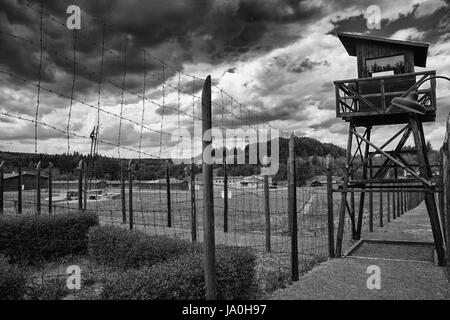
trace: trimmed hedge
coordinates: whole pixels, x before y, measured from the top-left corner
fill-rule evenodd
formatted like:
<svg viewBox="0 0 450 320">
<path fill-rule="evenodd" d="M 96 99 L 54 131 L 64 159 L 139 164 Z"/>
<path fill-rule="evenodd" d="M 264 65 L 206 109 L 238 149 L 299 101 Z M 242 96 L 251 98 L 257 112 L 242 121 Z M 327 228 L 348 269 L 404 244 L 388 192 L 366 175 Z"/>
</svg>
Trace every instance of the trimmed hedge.
<svg viewBox="0 0 450 320">
<path fill-rule="evenodd" d="M 27 278 L 25 273 L 16 266 L 8 264 L 5 258 L 0 257 L 0 300 L 22 300 L 26 291 Z"/>
<path fill-rule="evenodd" d="M 133 269 L 127 270 L 105 282 L 100 298 L 115 300 L 132 300 L 136 299 L 143 300 L 193 300 L 205 299 L 203 264 L 203 254 L 199 252 L 194 252 L 151 267 L 137 270 Z M 249 299 L 255 297 L 257 289 L 255 281 L 255 274 L 256 256 L 250 248 L 218 247 L 216 252 L 217 288 L 218 299 Z"/>
<path fill-rule="evenodd" d="M 68 295 L 70 292 L 67 287 L 66 282 L 66 278 L 64 277 L 60 278 L 58 277 L 56 278 L 46 279 L 37 283 L 30 285 L 27 291 L 27 299 L 32 300 L 60 300 Z"/>
<path fill-rule="evenodd" d="M 87 235 L 90 227 L 98 225 L 98 218 L 96 214 L 86 212 L 69 215 L 43 216 L 4 216 L 0 217 L 0 253 L 4 255 L 12 262 L 28 263 L 33 264 L 69 255 L 85 254 L 87 250 Z"/>
<path fill-rule="evenodd" d="M 129 230 L 117 227 L 105 226 L 92 228 L 89 232 L 88 251 L 91 259 L 100 264 L 113 267 L 126 268 L 138 268 L 146 265 L 148 266 L 165 261 L 169 259 L 186 253 L 193 250 L 193 246 L 191 242 L 162 236 L 152 236 L 136 230 Z"/>
</svg>

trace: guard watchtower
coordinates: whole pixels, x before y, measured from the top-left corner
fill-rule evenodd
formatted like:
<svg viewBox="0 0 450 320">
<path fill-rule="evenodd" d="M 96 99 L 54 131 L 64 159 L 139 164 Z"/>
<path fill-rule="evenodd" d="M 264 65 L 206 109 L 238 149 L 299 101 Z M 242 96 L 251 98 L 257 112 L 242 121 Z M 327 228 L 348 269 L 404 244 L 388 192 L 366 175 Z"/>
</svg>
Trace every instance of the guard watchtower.
<svg viewBox="0 0 450 320">
<path fill-rule="evenodd" d="M 422 123 L 427 122 L 434 122 L 436 117 L 436 94 L 435 71 L 427 71 L 415 72 L 415 67 L 426 67 L 427 54 L 429 45 L 421 42 L 402 41 L 370 36 L 346 33 L 339 33 L 338 36 L 349 55 L 357 57 L 357 79 L 335 81 L 336 109 L 336 116 L 346 121 L 349 125 L 347 152 L 347 163 L 342 189 L 342 201 L 340 211 L 336 252 L 337 256 L 341 255 L 343 231 L 346 211 L 348 211 L 352 225 L 352 234 L 354 239 L 360 239 L 365 197 L 365 193 L 396 188 L 404 188 L 424 192 L 438 257 L 440 264 L 444 263 L 444 253 L 443 240 L 434 193 L 435 185 L 432 180 L 432 173 L 427 153 L 425 137 Z M 374 126 L 396 125 L 399 129 L 392 137 L 380 136 L 377 141 L 388 139 L 380 147 L 374 143 L 372 133 Z M 360 192 L 359 208 L 357 214 L 354 205 L 350 206 L 347 199 L 348 192 L 354 200 L 354 192 Z M 412 134 L 414 139 L 415 149 L 404 150 L 405 143 Z M 403 155 L 406 153 L 414 155 L 418 158 L 415 164 L 408 163 Z M 406 172 L 413 178 L 397 179 L 397 169 Z M 373 158 L 380 155 L 383 160 L 382 165 L 373 165 Z M 362 171 L 362 177 L 354 179 L 358 170 Z M 389 178 L 390 172 L 395 169 L 394 178 Z M 388 145 L 396 146 L 390 151 L 386 150 Z M 356 151 L 351 150 L 355 139 Z M 428 87 L 421 88 L 426 81 Z"/>
</svg>

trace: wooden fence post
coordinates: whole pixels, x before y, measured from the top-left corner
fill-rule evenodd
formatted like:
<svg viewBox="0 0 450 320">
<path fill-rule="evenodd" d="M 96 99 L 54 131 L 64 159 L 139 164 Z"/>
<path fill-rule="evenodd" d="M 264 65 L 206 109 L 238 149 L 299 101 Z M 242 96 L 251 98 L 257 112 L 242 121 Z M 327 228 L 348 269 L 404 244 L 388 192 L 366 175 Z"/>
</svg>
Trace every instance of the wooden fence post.
<svg viewBox="0 0 450 320">
<path fill-rule="evenodd" d="M 89 181 L 88 183 L 89 177 L 88 179 L 89 173 L 89 157 L 88 160 L 84 161 L 84 166 L 83 170 L 84 176 L 83 175 L 84 180 L 83 197 L 83 211 L 86 211 L 87 207 L 87 199 L 88 201 L 87 193 L 89 186 Z"/>
<path fill-rule="evenodd" d="M 404 197 L 403 184 L 401 184 L 400 187 L 401 188 L 400 191 L 400 209 L 401 207 L 400 214 L 403 215 L 404 213 Z"/>
<path fill-rule="evenodd" d="M 389 190 L 387 193 L 387 221 L 389 224 L 390 220 L 390 215 L 391 207 L 390 203 L 391 199 L 391 193 Z"/>
<path fill-rule="evenodd" d="M 22 195 L 22 165 L 23 164 L 19 163 L 18 172 L 18 197 L 17 212 L 18 214 L 22 214 L 22 200 L 23 202 Z"/>
<path fill-rule="evenodd" d="M 223 226 L 225 234 L 226 233 L 228 232 L 228 175 L 227 170 L 226 155 L 223 155 L 224 163 L 223 170 L 224 168 L 224 204 L 223 219 L 224 226 Z"/>
<path fill-rule="evenodd" d="M 4 213 L 4 161 L 2 161 L 0 165 L 0 215 L 3 215 Z"/>
<path fill-rule="evenodd" d="M 83 210 L 83 185 L 84 167 L 84 161 L 82 158 L 79 162 L 78 169 L 79 169 L 78 182 L 78 210 L 81 211 Z"/>
<path fill-rule="evenodd" d="M 167 211 L 167 225 L 170 229 L 172 226 L 172 218 L 171 201 L 171 197 L 170 178 L 170 170 L 169 163 L 167 160 L 166 167 L 166 191 Z"/>
<path fill-rule="evenodd" d="M 191 168 L 190 172 L 191 200 L 191 238 L 193 243 L 197 242 L 197 220 L 196 205 L 195 184 L 195 170 L 194 158 L 192 158 Z"/>
<path fill-rule="evenodd" d="M 203 177 L 203 186 L 204 224 L 204 268 L 206 293 L 205 298 L 208 300 L 214 300 L 217 298 L 216 291 L 216 287 L 215 250 L 215 238 L 214 215 L 214 200 L 213 177 L 213 170 L 211 154 L 207 154 L 212 146 L 212 119 L 211 96 L 211 78 L 209 75 L 204 82 L 202 93 L 202 155 Z"/>
<path fill-rule="evenodd" d="M 133 230 L 134 226 L 133 211 L 133 165 L 132 160 L 130 160 L 128 165 L 129 181 L 129 229 L 132 230 Z"/>
<path fill-rule="evenodd" d="M 48 213 L 51 214 L 53 213 L 53 201 L 52 203 L 53 192 L 52 179 L 53 181 L 52 174 L 53 163 L 49 161 L 48 171 Z"/>
<path fill-rule="evenodd" d="M 290 233 L 291 239 L 291 271 L 292 281 L 299 281 L 298 259 L 297 216 L 296 178 L 295 155 L 295 138 L 294 134 L 292 134 L 289 141 L 289 147 L 288 170 L 288 208 L 289 218 L 291 221 Z"/>
<path fill-rule="evenodd" d="M 126 204 L 125 179 L 125 173 L 124 164 L 125 163 L 121 162 L 121 199 L 122 219 L 122 223 L 125 224 L 127 223 Z"/>
<path fill-rule="evenodd" d="M 374 231 L 374 227 L 373 204 L 373 191 L 370 191 L 369 194 L 369 232 L 373 232 Z M 369 173 L 370 179 L 373 179 L 373 172 L 372 163 L 372 159 L 370 159 L 369 162 Z"/>
<path fill-rule="evenodd" d="M 264 196 L 265 202 L 264 200 L 265 218 L 265 242 L 266 252 L 271 252 L 271 235 L 270 214 L 270 194 L 268 176 L 264 174 Z"/>
<path fill-rule="evenodd" d="M 41 214 L 41 161 L 39 161 L 36 167 L 36 214 L 39 215 Z"/>
<path fill-rule="evenodd" d="M 332 170 L 329 156 L 327 159 L 327 200 L 328 224 L 327 222 L 328 230 L 328 236 L 329 258 L 335 258 L 334 234 L 334 223 L 333 200 L 333 193 Z"/>
<path fill-rule="evenodd" d="M 380 191 L 379 206 L 380 206 L 379 211 L 379 227 L 383 227 L 384 226 L 383 215 L 383 195 L 382 191 Z"/>
</svg>

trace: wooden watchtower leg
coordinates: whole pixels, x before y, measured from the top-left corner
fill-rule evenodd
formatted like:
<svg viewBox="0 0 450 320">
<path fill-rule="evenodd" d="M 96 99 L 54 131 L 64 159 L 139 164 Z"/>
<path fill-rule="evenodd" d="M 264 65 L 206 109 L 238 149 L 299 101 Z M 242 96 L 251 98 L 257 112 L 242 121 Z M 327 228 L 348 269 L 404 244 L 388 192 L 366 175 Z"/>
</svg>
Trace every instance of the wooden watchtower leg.
<svg viewBox="0 0 450 320">
<path fill-rule="evenodd" d="M 440 225 L 435 197 L 432 188 L 430 188 L 429 192 L 425 192 L 425 201 L 429 217 L 435 243 L 438 260 L 440 266 L 443 266 L 445 262 L 445 255 L 442 232 Z M 411 127 L 413 132 L 414 139 L 417 152 L 418 162 L 420 166 L 420 172 L 421 176 L 431 181 L 431 170 L 426 149 L 426 144 L 423 133 L 422 123 L 415 116 L 410 118 Z"/>
<path fill-rule="evenodd" d="M 347 192 L 349 176 L 349 171 L 351 159 L 352 142 L 353 134 L 353 125 L 351 122 L 349 125 L 348 141 L 347 148 L 347 159 L 345 171 L 344 175 L 344 179 L 342 187 L 343 189 L 342 193 L 342 197 L 339 215 L 339 220 L 337 233 L 336 250 L 336 257 L 342 257 L 342 247 L 343 237 L 345 222 L 345 214 L 347 206 Z"/>
<path fill-rule="evenodd" d="M 356 240 L 359 240 L 361 237 L 362 222 L 363 218 L 364 208 L 365 196 L 365 192 L 361 192 L 360 195 L 359 209 L 358 214 L 357 225 L 357 229 Z M 364 164 L 363 167 L 362 179 L 365 180 L 367 179 L 368 169 L 366 164 Z M 368 143 L 366 143 L 365 146 L 364 157 L 365 157 L 363 161 L 369 157 L 369 147 L 370 147 Z M 367 130 L 366 139 L 370 141 L 371 137 L 371 127 L 368 127 Z"/>
</svg>

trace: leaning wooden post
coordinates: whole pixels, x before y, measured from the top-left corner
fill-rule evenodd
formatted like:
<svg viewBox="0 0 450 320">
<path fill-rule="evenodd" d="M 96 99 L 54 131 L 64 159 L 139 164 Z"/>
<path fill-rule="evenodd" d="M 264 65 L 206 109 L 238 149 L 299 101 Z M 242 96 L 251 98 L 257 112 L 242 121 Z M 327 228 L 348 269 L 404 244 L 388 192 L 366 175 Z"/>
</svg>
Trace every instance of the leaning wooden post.
<svg viewBox="0 0 450 320">
<path fill-rule="evenodd" d="M 213 171 L 211 150 L 212 148 L 212 119 L 211 96 L 211 78 L 209 75 L 204 82 L 202 93 L 202 149 L 203 183 L 204 229 L 204 272 L 206 293 L 205 297 L 208 301 L 217 299 L 216 290 L 217 281 L 216 283 L 215 254 L 215 238 L 214 215 L 214 201 L 213 178 Z"/>
<path fill-rule="evenodd" d="M 356 228 L 355 221 L 356 223 L 355 216 L 356 216 L 355 211 L 355 193 L 352 188 L 352 190 L 350 193 L 350 213 L 349 213 L 353 218 L 351 219 L 352 237 L 353 240 L 358 240 L 357 230 Z M 353 179 L 353 166 L 350 166 L 350 170 L 352 173 L 351 179 Z"/>
<path fill-rule="evenodd" d="M 403 211 L 405 214 L 407 210 L 408 212 L 407 204 L 407 200 L 406 196 L 407 194 L 406 190 L 403 190 Z"/>
<path fill-rule="evenodd" d="M 192 160 L 190 174 L 191 182 L 190 180 L 191 192 L 191 239 L 193 243 L 197 242 L 197 220 L 196 205 L 195 184 L 195 170 L 194 158 L 192 158 Z"/>
<path fill-rule="evenodd" d="M 400 215 L 403 215 L 404 213 L 404 197 L 403 184 L 401 184 L 400 187 Z"/>
<path fill-rule="evenodd" d="M 170 178 L 170 170 L 169 163 L 167 160 L 166 167 L 166 190 L 167 210 L 167 225 L 170 229 L 172 226 L 172 218 L 171 201 L 171 197 Z"/>
<path fill-rule="evenodd" d="M 271 235 L 270 214 L 270 195 L 268 175 L 264 175 L 264 196 L 265 202 L 264 200 L 265 218 L 265 242 L 266 252 L 271 252 Z"/>
<path fill-rule="evenodd" d="M 88 160 L 84 162 L 84 177 L 83 175 L 84 180 L 83 197 L 83 211 L 86 211 L 87 207 L 87 199 L 88 201 L 87 193 L 89 185 L 88 184 L 89 166 L 89 160 Z"/>
<path fill-rule="evenodd" d="M 36 214 L 39 215 L 41 214 L 41 161 L 39 161 L 36 167 Z"/>
<path fill-rule="evenodd" d="M 342 196 L 341 201 L 339 212 L 339 218 L 337 231 L 336 242 L 336 251 L 335 256 L 339 258 L 342 256 L 342 246 L 344 233 L 345 221 L 345 215 L 347 203 L 347 192 L 349 177 L 349 164 L 351 161 L 352 154 L 351 154 L 353 139 L 353 123 L 350 123 L 349 127 L 349 131 L 347 145 L 346 160 L 346 164 L 344 176 L 343 180 L 341 196 Z M 360 237 L 360 233 L 361 229 L 359 224 L 362 219 L 362 215 L 359 215 L 358 230 L 358 237 Z M 364 202 L 360 202 L 360 209 L 362 204 Z M 362 214 L 361 209 L 358 214 Z M 364 198 L 362 196 L 361 200 Z"/>
<path fill-rule="evenodd" d="M 17 212 L 18 214 L 22 214 L 22 167 L 21 163 L 19 163 L 18 172 L 18 201 Z"/>
<path fill-rule="evenodd" d="M 49 162 L 48 171 L 48 213 L 51 214 L 53 213 L 53 207 L 52 209 L 53 204 L 52 200 L 53 194 L 52 177 L 52 173 L 53 163 L 51 162 Z"/>
<path fill-rule="evenodd" d="M 126 190 L 125 183 L 125 173 L 124 164 L 125 163 L 121 162 L 121 199 L 122 219 L 122 223 L 125 224 L 127 223 L 126 203 L 126 195 L 125 188 Z"/>
<path fill-rule="evenodd" d="M 374 231 L 374 227 L 373 204 L 373 193 L 372 189 L 369 193 L 369 232 L 373 232 Z M 373 179 L 373 172 L 372 163 L 372 159 L 370 159 L 369 162 L 369 173 L 370 179 Z"/>
<path fill-rule="evenodd" d="M 134 226 L 133 211 L 133 165 L 132 160 L 130 160 L 128 165 L 129 181 L 129 229 L 132 230 L 133 230 Z"/>
<path fill-rule="evenodd" d="M 391 193 L 389 190 L 387 193 L 387 220 L 388 224 L 390 222 L 390 218 L 391 204 L 390 205 L 391 197 Z"/>
<path fill-rule="evenodd" d="M 397 185 L 396 192 L 396 213 L 395 213 L 397 218 L 400 217 L 400 210 L 401 212 L 400 203 L 400 191 Z M 394 171 L 395 179 L 398 179 L 398 169 L 396 168 L 394 168 Z"/>
<path fill-rule="evenodd" d="M 392 196 L 392 216 L 393 220 L 396 220 L 396 192 L 395 185 L 393 185 L 392 188 L 393 189 Z"/>
<path fill-rule="evenodd" d="M 328 220 L 328 236 L 329 258 L 335 258 L 334 235 L 334 223 L 333 200 L 333 195 L 332 170 L 330 161 L 330 157 L 327 157 L 327 205 L 328 211 L 327 209 L 328 216 L 327 214 Z"/>
<path fill-rule="evenodd" d="M 2 161 L 0 165 L 0 215 L 3 215 L 4 213 L 4 161 Z"/>
<path fill-rule="evenodd" d="M 83 185 L 84 167 L 84 161 L 82 158 L 79 162 L 78 169 L 79 169 L 78 182 L 78 210 L 81 211 L 83 210 Z"/>
<path fill-rule="evenodd" d="M 228 175 L 227 170 L 226 155 L 223 155 L 224 163 L 223 161 L 224 179 L 224 199 L 223 224 L 224 232 L 227 233 L 228 231 Z"/>
<path fill-rule="evenodd" d="M 295 137 L 292 133 L 289 143 L 288 173 L 288 208 L 289 218 L 291 221 L 290 229 L 291 243 L 291 273 L 292 281 L 299 281 L 298 259 L 297 216 L 296 184 L 295 161 Z"/>
<path fill-rule="evenodd" d="M 383 215 L 383 195 L 382 191 L 380 191 L 379 200 L 379 227 L 383 227 L 384 226 Z"/>
</svg>

